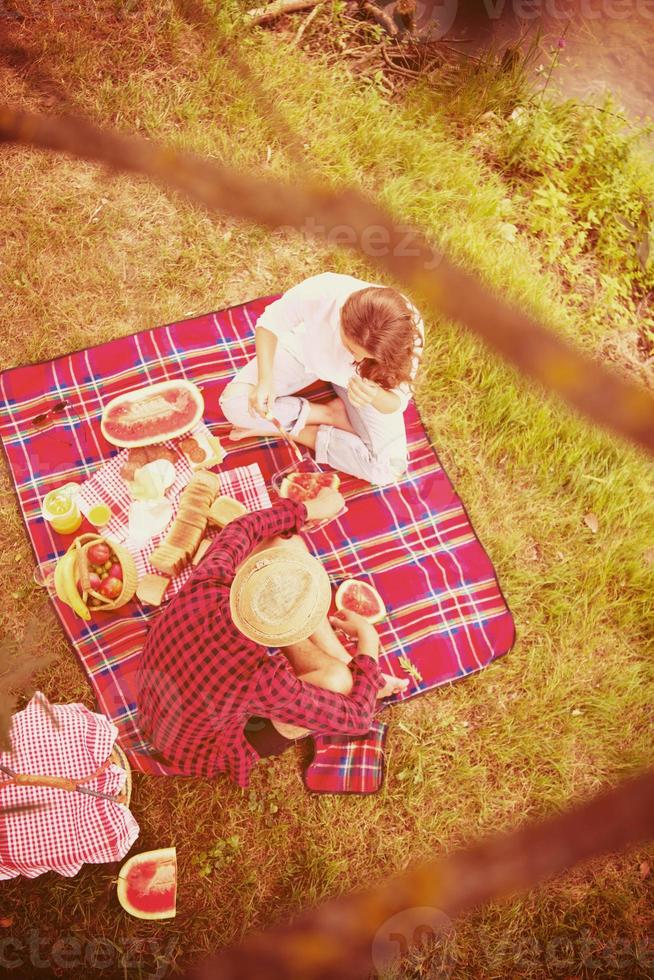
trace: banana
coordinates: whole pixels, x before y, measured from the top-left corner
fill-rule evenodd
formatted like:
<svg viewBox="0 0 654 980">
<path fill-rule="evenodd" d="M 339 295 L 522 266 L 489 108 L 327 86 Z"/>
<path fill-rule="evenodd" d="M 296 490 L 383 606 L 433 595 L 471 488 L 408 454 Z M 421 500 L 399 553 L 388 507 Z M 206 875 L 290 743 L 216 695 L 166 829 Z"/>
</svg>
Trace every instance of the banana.
<svg viewBox="0 0 654 980">
<path fill-rule="evenodd" d="M 74 612 L 83 619 L 88 621 L 91 617 L 91 613 L 80 595 L 76 585 L 77 575 L 77 554 L 73 551 L 67 553 L 60 561 L 64 563 L 61 573 L 64 596 L 63 601 L 70 605 Z"/>
<path fill-rule="evenodd" d="M 56 592 L 59 599 L 64 603 L 69 604 L 64 586 L 64 575 L 63 577 L 64 568 L 69 556 L 66 554 L 59 559 L 55 568 L 54 581 Z"/>
</svg>

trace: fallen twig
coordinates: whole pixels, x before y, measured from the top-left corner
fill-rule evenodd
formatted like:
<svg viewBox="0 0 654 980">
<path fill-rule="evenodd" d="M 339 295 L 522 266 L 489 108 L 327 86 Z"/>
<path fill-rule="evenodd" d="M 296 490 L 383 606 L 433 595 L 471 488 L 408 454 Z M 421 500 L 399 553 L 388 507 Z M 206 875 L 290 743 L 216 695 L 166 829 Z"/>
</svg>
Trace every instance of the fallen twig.
<svg viewBox="0 0 654 980">
<path fill-rule="evenodd" d="M 273 20 L 285 14 L 312 8 L 324 0 L 274 0 L 266 7 L 252 9 L 247 12 L 251 25 L 256 26 Z"/>
<path fill-rule="evenodd" d="M 298 46 L 306 30 L 324 6 L 324 2 L 320 2 L 309 14 L 300 26 L 293 40 L 292 45 Z"/>
<path fill-rule="evenodd" d="M 418 78 L 421 76 L 421 72 L 403 67 L 393 62 L 389 57 L 387 49 L 385 45 L 382 45 L 381 48 L 383 60 L 384 60 L 389 69 L 402 75 L 413 78 Z"/>
<path fill-rule="evenodd" d="M 391 37 L 396 37 L 399 31 L 391 16 L 369 0 L 363 0 L 360 6 L 362 10 L 367 13 L 383 27 Z"/>
</svg>

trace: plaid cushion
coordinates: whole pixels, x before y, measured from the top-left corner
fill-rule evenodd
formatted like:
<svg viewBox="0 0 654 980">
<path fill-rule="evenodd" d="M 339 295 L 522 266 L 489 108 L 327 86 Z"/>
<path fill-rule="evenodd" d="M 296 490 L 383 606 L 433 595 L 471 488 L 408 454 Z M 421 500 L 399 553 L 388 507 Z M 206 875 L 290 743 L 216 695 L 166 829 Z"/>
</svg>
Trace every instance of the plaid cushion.
<svg viewBox="0 0 654 980">
<path fill-rule="evenodd" d="M 313 737 L 315 749 L 313 758 L 304 774 L 305 787 L 314 792 L 324 793 L 370 794 L 379 791 L 383 781 L 385 764 L 384 748 L 388 725 L 375 719 L 369 732 L 365 736 L 353 737 L 342 735 L 326 736 L 322 735 Z"/>
</svg>

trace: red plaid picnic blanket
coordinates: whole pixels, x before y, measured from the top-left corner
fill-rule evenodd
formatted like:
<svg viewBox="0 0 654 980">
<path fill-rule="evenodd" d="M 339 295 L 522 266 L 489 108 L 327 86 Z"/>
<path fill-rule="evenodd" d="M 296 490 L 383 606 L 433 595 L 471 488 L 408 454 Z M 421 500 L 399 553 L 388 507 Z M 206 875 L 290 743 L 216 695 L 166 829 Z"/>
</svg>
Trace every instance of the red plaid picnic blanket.
<svg viewBox="0 0 654 980">
<path fill-rule="evenodd" d="M 371 581 L 385 602 L 389 615 L 380 625 L 382 670 L 413 679 L 406 693 L 391 700 L 399 702 L 481 669 L 512 648 L 515 627 L 491 563 L 433 449 L 412 402 L 405 414 L 410 455 L 407 477 L 395 485 L 377 488 L 351 477 L 343 477 L 341 488 L 347 501 L 347 513 L 306 537 L 309 546 L 323 563 L 335 587 L 348 575 Z M 254 323 L 275 295 L 202 316 L 149 330 L 49 361 L 8 370 L 0 374 L 0 435 L 16 487 L 19 502 L 38 561 L 49 560 L 66 549 L 71 539 L 54 534 L 40 517 L 40 501 L 49 490 L 73 479 L 81 482 L 118 451 L 105 441 L 100 430 L 101 408 L 116 395 L 149 383 L 185 377 L 202 387 L 205 401 L 204 422 L 231 450 L 218 472 L 258 462 L 267 484 L 272 473 L 290 462 L 288 449 L 278 440 L 251 439 L 232 446 L 226 441 L 229 429 L 218 404 L 220 393 L 233 374 L 254 355 Z M 135 726 L 135 678 L 138 659 L 149 621 L 158 614 L 133 601 L 113 614 L 84 623 L 57 602 L 56 609 L 94 688 L 100 708 L 119 727 L 120 741 L 134 767 L 147 772 L 176 774 L 149 757 L 149 746 Z M 62 413 L 52 413 L 43 429 L 34 429 L 29 420 L 64 397 L 72 404 Z M 309 397 L 324 398 L 328 386 L 314 386 Z"/>
<path fill-rule="evenodd" d="M 90 711 L 82 704 L 51 705 L 41 692 L 37 692 L 26 707 L 12 718 L 12 752 L 0 752 L 0 808 L 0 880 L 21 875 L 32 878 L 51 870 L 65 876 L 74 876 L 85 863 L 104 863 L 118 861 L 126 854 L 138 836 L 139 827 L 127 806 L 114 802 L 126 779 L 125 772 L 113 763 L 105 767 L 117 735 L 117 728 L 106 718 Z M 20 774 L 65 777 L 77 781 L 85 792 L 75 792 L 49 786 L 14 785 L 6 769 Z"/>
</svg>

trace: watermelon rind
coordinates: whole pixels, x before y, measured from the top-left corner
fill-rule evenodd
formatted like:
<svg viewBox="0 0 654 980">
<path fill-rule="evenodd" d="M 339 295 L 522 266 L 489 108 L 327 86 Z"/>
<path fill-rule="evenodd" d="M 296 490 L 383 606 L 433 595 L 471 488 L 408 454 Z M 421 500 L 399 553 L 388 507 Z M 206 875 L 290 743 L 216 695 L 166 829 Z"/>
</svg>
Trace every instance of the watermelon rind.
<svg viewBox="0 0 654 980">
<path fill-rule="evenodd" d="M 121 448 L 136 448 L 141 446 L 158 444 L 181 436 L 192 430 L 200 421 L 204 413 L 204 400 L 200 389 L 192 382 L 183 379 L 179 379 L 145 386 L 115 397 L 104 407 L 101 422 L 101 432 L 105 439 L 110 443 Z M 119 404 L 133 402 L 145 396 L 162 394 L 167 390 L 174 390 L 175 388 L 185 390 L 191 395 L 197 406 L 193 419 L 182 425 L 174 428 L 172 427 L 158 434 L 136 439 L 124 439 L 112 434 L 106 427 L 105 421 L 110 410 Z"/>
<path fill-rule="evenodd" d="M 376 589 L 367 582 L 351 578 L 341 583 L 335 595 L 335 604 L 339 612 L 347 608 L 344 604 L 343 598 L 347 591 L 352 585 L 357 584 L 365 586 L 373 595 L 378 603 L 379 611 L 374 615 L 363 616 L 370 624 L 376 624 L 386 617 L 387 612 L 383 601 Z"/>
<path fill-rule="evenodd" d="M 144 852 L 134 855 L 125 862 L 120 870 L 117 882 L 117 896 L 121 905 L 128 913 L 137 918 L 151 920 L 158 920 L 172 918 L 176 915 L 176 847 L 165 848 Z M 171 908 L 157 912 L 146 912 L 133 904 L 128 897 L 128 886 L 130 874 L 140 863 L 158 862 L 163 865 L 173 863 L 175 867 L 175 887 L 173 895 L 173 903 Z"/>
</svg>

